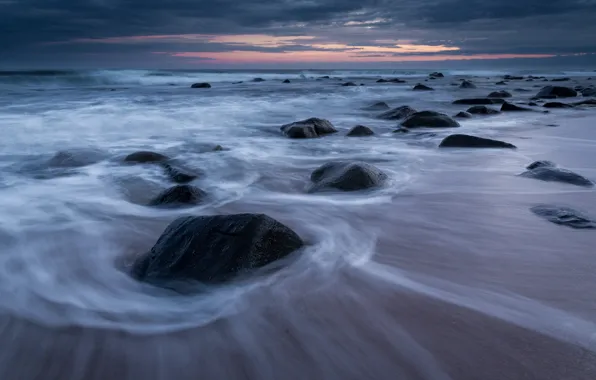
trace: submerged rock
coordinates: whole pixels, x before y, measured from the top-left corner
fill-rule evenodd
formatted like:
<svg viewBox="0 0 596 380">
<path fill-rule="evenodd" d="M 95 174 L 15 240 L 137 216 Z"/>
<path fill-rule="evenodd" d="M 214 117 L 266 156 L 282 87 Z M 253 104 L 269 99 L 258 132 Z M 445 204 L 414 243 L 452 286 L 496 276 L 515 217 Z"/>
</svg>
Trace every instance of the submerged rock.
<svg viewBox="0 0 596 380">
<path fill-rule="evenodd" d="M 474 116 L 468 112 L 460 111 L 453 117 L 460 118 L 471 118 Z"/>
<path fill-rule="evenodd" d="M 503 91 L 499 91 L 491 92 L 488 96 L 488 98 L 507 98 L 512 97 L 512 94 L 506 91 L 502 90 Z"/>
<path fill-rule="evenodd" d="M 447 137 L 440 143 L 439 147 L 475 148 L 505 148 L 514 149 L 517 147 L 515 145 L 501 141 L 462 134 L 455 134 Z"/>
<path fill-rule="evenodd" d="M 163 167 L 164 171 L 169 178 L 175 183 L 184 184 L 192 181 L 199 177 L 199 173 L 190 170 L 170 163 L 162 163 L 161 166 Z"/>
<path fill-rule="evenodd" d="M 402 126 L 408 128 L 417 128 L 424 127 L 435 128 L 439 128 L 460 127 L 459 123 L 447 115 L 445 114 L 432 111 L 421 111 L 413 114 L 401 123 Z"/>
<path fill-rule="evenodd" d="M 265 79 L 258 77 L 256 78 L 255 78 L 251 81 L 256 82 L 264 82 L 265 80 Z"/>
<path fill-rule="evenodd" d="M 465 89 L 472 89 L 476 88 L 476 85 L 473 83 L 467 80 L 463 80 L 459 87 Z"/>
<path fill-rule="evenodd" d="M 429 73 L 429 77 L 434 78 L 443 78 L 444 76 L 444 74 L 440 72 L 434 72 L 430 74 Z"/>
<path fill-rule="evenodd" d="M 285 135 L 291 138 L 315 138 L 330 134 L 336 133 L 337 131 L 333 125 L 327 119 L 314 118 L 311 118 L 285 125 L 280 128 Z"/>
<path fill-rule="evenodd" d="M 564 103 L 558 102 L 549 102 L 544 104 L 543 103 L 543 107 L 548 108 L 572 108 L 575 107 L 571 104 Z"/>
<path fill-rule="evenodd" d="M 414 91 L 430 91 L 434 90 L 434 89 L 425 85 L 418 83 L 413 88 Z"/>
<path fill-rule="evenodd" d="M 191 88 L 211 88 L 212 86 L 208 83 L 195 83 L 191 85 Z"/>
<path fill-rule="evenodd" d="M 499 81 L 499 82 L 494 83 L 497 85 L 507 85 L 507 82 L 503 81 Z"/>
<path fill-rule="evenodd" d="M 525 78 L 522 76 L 517 76 L 509 75 L 505 75 L 503 78 L 506 80 L 522 80 Z"/>
<path fill-rule="evenodd" d="M 159 153 L 148 151 L 139 151 L 130 154 L 124 158 L 124 162 L 131 163 L 155 163 L 164 162 L 170 159 L 168 157 Z"/>
<path fill-rule="evenodd" d="M 328 162 L 314 171 L 311 175 L 311 179 L 313 185 L 308 192 L 315 192 L 327 190 L 358 191 L 382 186 L 388 178 L 386 174 L 374 166 L 363 162 L 347 161 Z"/>
<path fill-rule="evenodd" d="M 526 108 L 518 106 L 514 104 L 508 102 L 504 102 L 501 108 L 501 112 L 516 112 L 533 111 L 533 110 Z"/>
<path fill-rule="evenodd" d="M 56 152 L 47 162 L 47 166 L 50 168 L 78 168 L 91 165 L 99 162 L 106 158 L 106 154 L 102 151 L 95 149 L 73 149 L 71 150 L 65 150 Z"/>
<path fill-rule="evenodd" d="M 182 207 L 196 205 L 202 203 L 207 194 L 202 190 L 196 187 L 188 185 L 177 185 L 162 192 L 149 202 L 149 206 L 157 206 L 173 208 L 178 207 Z"/>
<path fill-rule="evenodd" d="M 350 86 L 356 86 L 358 85 L 353 82 L 345 82 L 347 83 L 344 83 L 341 85 L 345 87 Z"/>
<path fill-rule="evenodd" d="M 519 175 L 526 178 L 531 178 L 551 182 L 559 182 L 586 187 L 593 187 L 594 185 L 592 181 L 578 174 L 568 170 L 557 167 L 550 161 L 537 161 L 527 166 L 528 170 Z"/>
<path fill-rule="evenodd" d="M 541 167 L 556 167 L 556 164 L 550 161 L 546 160 L 540 160 L 532 163 L 527 166 L 526 169 L 531 170 Z"/>
<path fill-rule="evenodd" d="M 141 281 L 169 287 L 192 281 L 209 284 L 223 283 L 243 274 L 248 274 L 257 269 L 284 258 L 303 247 L 305 243 L 293 230 L 276 220 L 264 214 L 237 214 L 233 215 L 191 216 L 178 218 L 168 226 L 151 250 L 135 262 L 132 271 L 133 276 Z"/>
<path fill-rule="evenodd" d="M 596 106 L 596 99 L 587 99 L 589 100 L 585 100 L 573 103 L 574 106 Z"/>
<path fill-rule="evenodd" d="M 476 105 L 478 106 L 473 106 L 468 109 L 467 112 L 471 114 L 486 115 L 492 115 L 501 113 L 497 110 L 488 107 L 483 105 Z"/>
<path fill-rule="evenodd" d="M 586 97 L 595 96 L 596 96 L 596 88 L 584 88 L 581 92 L 582 96 Z"/>
<path fill-rule="evenodd" d="M 556 86 L 547 86 L 542 88 L 536 96 L 536 98 L 542 98 L 573 97 L 577 97 L 577 92 L 573 89 L 568 87 Z"/>
<path fill-rule="evenodd" d="M 533 213 L 555 224 L 561 225 L 577 229 L 596 229 L 596 220 L 585 215 L 578 211 L 571 208 L 551 205 L 537 205 L 530 209 Z"/>
<path fill-rule="evenodd" d="M 454 101 L 453 104 L 458 105 L 484 105 L 497 104 L 501 104 L 505 101 L 504 100 L 499 98 L 469 98 L 465 99 L 459 99 Z"/>
<path fill-rule="evenodd" d="M 352 137 L 358 137 L 369 136 L 374 135 L 374 132 L 369 128 L 365 126 L 361 125 L 358 125 L 354 127 L 347 133 L 347 136 Z"/>
<path fill-rule="evenodd" d="M 397 120 L 401 119 L 406 118 L 417 112 L 418 111 L 411 107 L 406 105 L 407 106 L 401 106 L 390 110 L 378 115 L 378 118 L 386 120 Z"/>
<path fill-rule="evenodd" d="M 567 77 L 564 78 L 555 78 L 550 81 L 555 82 L 559 82 L 568 81 L 571 79 Z"/>
<path fill-rule="evenodd" d="M 386 110 L 390 108 L 388 104 L 384 102 L 378 102 L 363 108 L 363 110 L 372 111 L 379 111 Z"/>
</svg>

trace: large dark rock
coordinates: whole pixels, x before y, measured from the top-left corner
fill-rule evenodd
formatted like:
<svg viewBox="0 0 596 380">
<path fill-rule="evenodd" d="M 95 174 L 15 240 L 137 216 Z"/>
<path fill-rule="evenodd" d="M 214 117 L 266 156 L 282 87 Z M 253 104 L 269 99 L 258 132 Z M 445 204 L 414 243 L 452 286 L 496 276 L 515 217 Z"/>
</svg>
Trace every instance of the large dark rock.
<svg viewBox="0 0 596 380">
<path fill-rule="evenodd" d="M 429 77 L 434 78 L 443 78 L 444 76 L 444 74 L 440 72 L 434 72 L 430 74 L 429 73 Z"/>
<path fill-rule="evenodd" d="M 361 125 L 358 125 L 354 127 L 347 133 L 347 136 L 352 137 L 358 137 L 369 136 L 374 135 L 374 132 L 369 128 L 365 126 Z"/>
<path fill-rule="evenodd" d="M 536 96 L 536 98 L 541 98 L 576 97 L 578 92 L 573 89 L 568 87 L 556 86 L 547 86 L 542 88 Z"/>
<path fill-rule="evenodd" d="M 453 104 L 458 105 L 484 105 L 497 104 L 501 104 L 505 101 L 504 100 L 499 98 L 470 98 L 466 99 L 459 99 L 454 101 Z"/>
<path fill-rule="evenodd" d="M 191 88 L 211 88 L 211 85 L 208 83 L 195 83 L 191 85 Z"/>
<path fill-rule="evenodd" d="M 533 110 L 523 107 L 518 106 L 514 104 L 507 102 L 505 102 L 501 107 L 501 112 L 522 112 L 533 111 Z"/>
<path fill-rule="evenodd" d="M 204 191 L 196 187 L 188 185 L 177 185 L 162 192 L 149 202 L 149 206 L 156 206 L 172 208 L 196 205 L 202 203 L 207 194 Z"/>
<path fill-rule="evenodd" d="M 139 151 L 128 155 L 124 158 L 124 162 L 131 163 L 155 163 L 164 162 L 170 159 L 168 157 L 159 153 L 148 151 Z"/>
<path fill-rule="evenodd" d="M 418 83 L 413 88 L 414 91 L 430 91 L 434 90 L 434 89 L 425 85 Z"/>
<path fill-rule="evenodd" d="M 363 110 L 372 111 L 380 111 L 387 110 L 390 108 L 388 104 L 384 102 L 378 102 L 363 108 Z"/>
<path fill-rule="evenodd" d="M 353 82 L 346 82 L 341 85 L 345 87 L 352 86 L 356 86 L 358 85 Z"/>
<path fill-rule="evenodd" d="M 530 209 L 533 213 L 555 224 L 561 225 L 577 229 L 596 229 L 596 220 L 585 215 L 578 211 L 571 208 L 551 205 L 537 205 Z"/>
<path fill-rule="evenodd" d="M 440 143 L 439 147 L 473 148 L 506 148 L 515 149 L 516 147 L 512 144 L 497 140 L 490 139 L 473 136 L 462 134 L 455 134 L 447 137 Z"/>
<path fill-rule="evenodd" d="M 473 106 L 468 109 L 467 112 L 471 114 L 484 115 L 492 115 L 500 113 L 498 112 L 500 111 L 481 105 L 476 105 L 478 106 Z"/>
<path fill-rule="evenodd" d="M 374 166 L 363 162 L 345 161 L 329 162 L 323 165 L 314 171 L 311 175 L 311 179 L 313 185 L 308 192 L 315 192 L 327 190 L 356 191 L 379 187 L 383 185 L 388 178 L 386 174 Z"/>
<path fill-rule="evenodd" d="M 592 181 L 578 174 L 568 170 L 557 167 L 552 162 L 546 161 L 538 161 L 529 165 L 527 171 L 519 175 L 526 178 L 531 178 L 549 182 L 559 182 L 586 187 L 593 187 L 594 185 Z"/>
<path fill-rule="evenodd" d="M 161 286 L 177 288 L 188 282 L 197 282 L 207 284 L 216 284 L 226 282 L 240 275 L 247 274 L 283 258 L 300 249 L 304 244 L 301 238 L 288 227 L 267 215 L 259 214 L 236 214 L 234 215 L 197 216 L 181 217 L 170 224 L 150 251 L 135 262 L 132 271 L 133 276 L 139 280 Z"/>
<path fill-rule="evenodd" d="M 390 110 L 378 115 L 378 118 L 386 120 L 397 120 L 401 119 L 406 118 L 417 112 L 418 111 L 407 105 L 405 106 L 401 106 Z"/>
<path fill-rule="evenodd" d="M 413 114 L 401 123 L 402 126 L 408 128 L 419 128 L 424 127 L 435 128 L 439 128 L 460 127 L 459 123 L 447 115 L 445 114 L 432 111 L 421 111 Z"/>
<path fill-rule="evenodd" d="M 476 85 L 473 83 L 467 80 L 463 80 L 459 87 L 465 89 L 472 89 L 476 88 Z"/>
<path fill-rule="evenodd" d="M 544 104 L 543 103 L 543 107 L 548 108 L 572 108 L 575 107 L 571 104 L 564 103 L 558 102 L 549 102 Z"/>
<path fill-rule="evenodd" d="M 311 118 L 285 125 L 280 128 L 285 135 L 291 138 L 315 138 L 330 134 L 336 133 L 337 131 L 333 125 L 327 119 L 314 118 Z"/>
<path fill-rule="evenodd" d="M 465 119 L 474 117 L 473 116 L 473 115 L 467 112 L 461 111 L 460 111 L 453 117 Z"/>
<path fill-rule="evenodd" d="M 183 184 L 188 183 L 194 180 L 199 177 L 199 173 L 195 171 L 176 165 L 172 163 L 161 163 L 165 173 L 172 181 L 179 184 Z"/>
<path fill-rule="evenodd" d="M 504 90 L 500 91 L 491 92 L 488 96 L 488 98 L 507 98 L 512 97 L 512 94 Z"/>
<path fill-rule="evenodd" d="M 265 80 L 265 79 L 258 77 L 256 78 L 255 78 L 251 81 L 256 82 L 264 82 Z"/>
</svg>

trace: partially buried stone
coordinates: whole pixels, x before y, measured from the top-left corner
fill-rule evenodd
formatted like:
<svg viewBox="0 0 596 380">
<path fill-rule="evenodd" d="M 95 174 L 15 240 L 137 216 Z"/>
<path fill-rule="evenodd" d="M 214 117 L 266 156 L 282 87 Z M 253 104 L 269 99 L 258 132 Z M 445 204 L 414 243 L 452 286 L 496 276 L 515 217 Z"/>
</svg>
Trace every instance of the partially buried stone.
<svg viewBox="0 0 596 380">
<path fill-rule="evenodd" d="M 304 247 L 304 242 L 292 229 L 265 214 L 235 214 L 233 215 L 191 216 L 178 218 L 168 226 L 148 253 L 140 257 L 133 265 L 132 274 L 136 279 L 156 285 L 175 289 L 193 282 L 208 284 L 220 284 L 234 279 L 241 275 L 246 275 L 286 257 Z"/>
<path fill-rule="evenodd" d="M 417 112 L 416 110 L 409 106 L 405 105 L 406 106 L 400 106 L 385 112 L 377 116 L 379 119 L 390 120 L 397 120 L 401 119 L 406 118 Z"/>
<path fill-rule="evenodd" d="M 285 135 L 291 138 L 315 138 L 330 134 L 336 133 L 337 131 L 333 125 L 327 119 L 312 118 L 284 125 L 280 129 Z"/>
<path fill-rule="evenodd" d="M 311 180 L 313 184 L 308 192 L 317 192 L 327 190 L 356 191 L 379 187 L 383 185 L 388 177 L 383 171 L 368 163 L 352 161 L 339 161 L 327 163 L 323 165 L 314 171 L 311 175 Z"/>
<path fill-rule="evenodd" d="M 576 210 L 571 208 L 551 205 L 537 205 L 530 209 L 533 213 L 555 224 L 561 225 L 577 229 L 596 229 L 596 220 L 587 216 Z"/>
<path fill-rule="evenodd" d="M 439 147 L 444 148 L 452 147 L 455 148 L 504 148 L 515 149 L 516 147 L 512 144 L 501 141 L 462 134 L 455 134 L 447 137 L 440 143 Z"/>
<path fill-rule="evenodd" d="M 169 157 L 159 153 L 148 151 L 139 151 L 128 155 L 124 159 L 125 162 L 130 163 L 150 163 L 163 162 L 169 160 Z"/>
<path fill-rule="evenodd" d="M 361 125 L 358 125 L 354 127 L 347 133 L 347 136 L 352 137 L 358 137 L 369 136 L 374 135 L 374 132 L 369 128 L 365 126 Z"/>
<path fill-rule="evenodd" d="M 204 198 L 206 197 L 206 193 L 202 190 L 196 187 L 188 185 L 177 185 L 166 190 L 150 201 L 149 206 L 155 206 L 173 208 L 183 207 L 197 205 L 203 202 Z"/>
</svg>

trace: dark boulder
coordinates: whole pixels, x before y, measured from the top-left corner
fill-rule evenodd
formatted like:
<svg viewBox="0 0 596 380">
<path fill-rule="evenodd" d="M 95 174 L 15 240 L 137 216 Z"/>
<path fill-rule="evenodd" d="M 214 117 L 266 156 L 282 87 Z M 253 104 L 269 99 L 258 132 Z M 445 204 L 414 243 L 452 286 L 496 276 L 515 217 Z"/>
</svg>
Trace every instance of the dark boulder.
<svg viewBox="0 0 596 380">
<path fill-rule="evenodd" d="M 333 125 L 327 119 L 314 118 L 311 118 L 285 125 L 280 128 L 285 135 L 291 138 L 315 138 L 330 134 L 336 133 L 337 131 Z"/>
<path fill-rule="evenodd" d="M 472 89 L 476 88 L 476 85 L 473 83 L 469 81 L 465 80 L 463 80 L 459 87 L 463 89 Z"/>
<path fill-rule="evenodd" d="M 440 72 L 434 72 L 430 74 L 429 73 L 429 77 L 434 78 L 443 78 L 444 76 L 444 74 Z"/>
<path fill-rule="evenodd" d="M 191 85 L 191 88 L 211 88 L 211 85 L 208 83 L 195 83 Z"/>
<path fill-rule="evenodd" d="M 554 82 L 559 82 L 568 81 L 571 79 L 566 77 L 564 78 L 555 78 L 550 81 Z"/>
<path fill-rule="evenodd" d="M 592 181 L 578 174 L 568 170 L 557 167 L 552 163 L 547 161 L 539 161 L 529 165 L 528 168 L 531 168 L 519 175 L 526 178 L 531 178 L 549 182 L 559 182 L 586 187 L 593 187 L 594 185 Z"/>
<path fill-rule="evenodd" d="M 522 80 L 525 78 L 522 76 L 517 76 L 509 75 L 505 75 L 503 78 L 506 80 Z"/>
<path fill-rule="evenodd" d="M 403 121 L 401 125 L 407 128 L 419 128 L 423 127 L 434 128 L 439 128 L 460 127 L 459 123 L 450 117 L 448 115 L 432 111 L 421 111 L 413 114 Z"/>
<path fill-rule="evenodd" d="M 471 118 L 474 116 L 468 112 L 460 111 L 453 117 L 460 118 Z"/>
<path fill-rule="evenodd" d="M 394 78 L 389 80 L 388 81 L 388 82 L 395 83 L 406 83 L 406 81 L 398 78 Z"/>
<path fill-rule="evenodd" d="M 330 76 L 321 76 L 317 79 L 330 79 Z"/>
<path fill-rule="evenodd" d="M 172 208 L 196 205 L 202 203 L 207 194 L 204 191 L 196 187 L 188 185 L 177 185 L 164 191 L 151 200 L 149 204 L 151 206 L 156 206 Z"/>
<path fill-rule="evenodd" d="M 369 136 L 374 135 L 374 132 L 369 128 L 365 126 L 361 125 L 358 125 L 354 127 L 347 133 L 347 136 L 352 137 L 358 137 Z"/>
<path fill-rule="evenodd" d="M 468 109 L 467 112 L 474 115 L 474 114 L 479 115 L 490 115 L 499 114 L 499 111 L 482 105 L 476 105 L 478 106 L 473 106 Z"/>
<path fill-rule="evenodd" d="M 466 99 L 459 99 L 454 101 L 453 104 L 458 105 L 484 105 L 497 104 L 501 104 L 505 101 L 504 100 L 499 98 L 470 98 Z"/>
<path fill-rule="evenodd" d="M 536 96 L 536 98 L 541 98 L 562 97 L 577 97 L 577 92 L 573 89 L 568 87 L 554 86 L 547 86 L 542 88 Z"/>
<path fill-rule="evenodd" d="M 314 171 L 311 175 L 312 186 L 308 192 L 315 192 L 327 190 L 356 191 L 379 187 L 383 185 L 388 178 L 386 174 L 374 166 L 363 162 L 343 161 L 326 163 Z"/>
<path fill-rule="evenodd" d="M 288 84 L 292 82 L 288 79 L 286 79 L 281 83 Z"/>
<path fill-rule="evenodd" d="M 549 102 L 544 104 L 543 103 L 543 107 L 548 108 L 572 108 L 575 107 L 571 104 L 564 103 L 558 102 Z"/>
<path fill-rule="evenodd" d="M 341 85 L 345 87 L 352 86 L 358 86 L 353 82 L 346 82 Z"/>
<path fill-rule="evenodd" d="M 484 138 L 462 134 L 455 134 L 447 137 L 440 143 L 439 147 L 471 148 L 505 148 L 514 149 L 517 148 L 513 145 L 502 141 Z"/>
<path fill-rule="evenodd" d="M 512 97 L 512 94 L 506 91 L 502 90 L 503 91 L 499 91 L 491 92 L 488 96 L 488 98 L 507 98 Z"/>
<path fill-rule="evenodd" d="M 547 205 L 537 205 L 530 209 L 534 214 L 547 220 L 555 224 L 561 225 L 577 229 L 596 229 L 596 220 L 587 216 L 576 210 L 566 207 Z"/>
<path fill-rule="evenodd" d="M 191 216 L 178 218 L 169 225 L 149 252 L 138 259 L 133 265 L 132 274 L 138 280 L 162 286 L 176 288 L 190 282 L 197 282 L 207 284 L 216 284 L 226 282 L 238 276 L 251 273 L 257 269 L 284 258 L 303 247 L 304 243 L 300 237 L 288 227 L 276 220 L 264 214 L 237 214 L 233 215 Z"/>
<path fill-rule="evenodd" d="M 372 111 L 379 111 L 386 110 L 390 108 L 385 102 L 378 102 L 363 108 L 363 110 Z"/>
<path fill-rule="evenodd" d="M 425 85 L 418 83 L 413 88 L 414 91 L 430 91 L 434 90 L 434 89 Z"/>
<path fill-rule="evenodd" d="M 170 159 L 168 157 L 159 153 L 148 151 L 139 151 L 128 155 L 124 158 L 124 162 L 131 163 L 155 163 L 164 162 Z"/>
<path fill-rule="evenodd" d="M 265 79 L 258 77 L 256 78 L 255 78 L 251 81 L 256 82 L 264 82 L 265 80 Z"/>
<path fill-rule="evenodd" d="M 387 80 L 382 78 L 380 79 L 379 79 L 375 82 L 378 83 L 386 83 L 390 81 Z"/>
<path fill-rule="evenodd" d="M 386 120 L 397 120 L 401 119 L 406 118 L 417 112 L 418 111 L 407 105 L 405 106 L 401 106 L 390 110 L 378 115 L 378 118 Z"/>
<path fill-rule="evenodd" d="M 533 111 L 533 110 L 523 107 L 518 106 L 514 104 L 507 102 L 505 102 L 501 107 L 501 112 L 522 112 Z"/>
<path fill-rule="evenodd" d="M 199 177 L 199 173 L 170 163 L 161 163 L 165 173 L 174 183 L 184 184 L 192 181 Z"/>
</svg>

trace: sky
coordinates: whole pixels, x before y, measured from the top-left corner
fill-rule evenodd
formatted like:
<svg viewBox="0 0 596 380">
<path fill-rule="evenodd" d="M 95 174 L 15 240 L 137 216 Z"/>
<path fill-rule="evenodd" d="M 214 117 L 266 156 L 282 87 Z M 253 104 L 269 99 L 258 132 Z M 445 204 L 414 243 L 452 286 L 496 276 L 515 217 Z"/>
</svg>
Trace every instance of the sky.
<svg viewBox="0 0 596 380">
<path fill-rule="evenodd" d="M 596 0 L 237 0 L 0 0 L 0 68 L 36 68 L 51 67 L 74 68 L 239 68 L 247 67 L 280 68 L 346 68 L 432 65 L 518 62 L 528 65 L 566 63 L 596 66 Z"/>
</svg>

